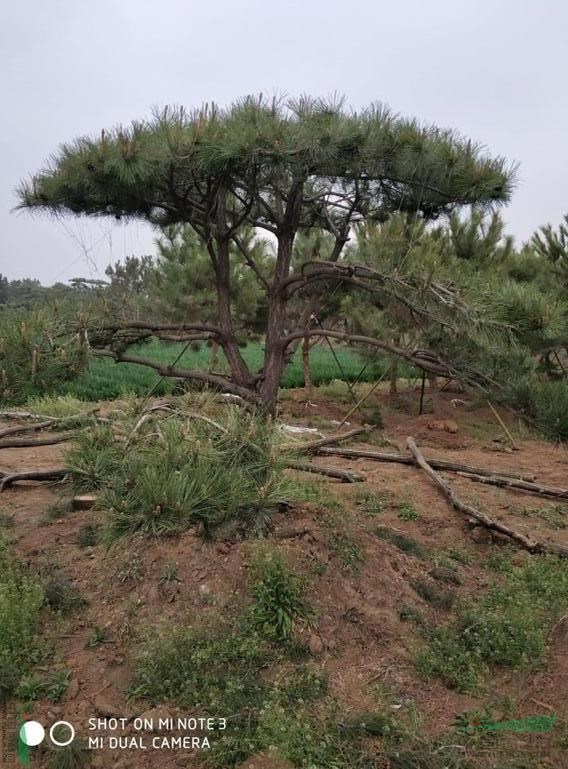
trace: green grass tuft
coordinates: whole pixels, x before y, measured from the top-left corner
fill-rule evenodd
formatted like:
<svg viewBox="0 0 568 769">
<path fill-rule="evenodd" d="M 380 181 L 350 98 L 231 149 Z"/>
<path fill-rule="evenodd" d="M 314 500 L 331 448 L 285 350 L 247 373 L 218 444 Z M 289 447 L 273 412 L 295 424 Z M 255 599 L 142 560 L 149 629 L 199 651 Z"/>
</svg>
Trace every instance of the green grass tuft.
<svg viewBox="0 0 568 769">
<path fill-rule="evenodd" d="M 454 594 L 437 586 L 434 582 L 424 579 L 417 579 L 412 581 L 412 586 L 420 597 L 436 609 L 448 610 L 452 608 L 454 601 Z"/>
<path fill-rule="evenodd" d="M 23 676 L 29 668 L 40 656 L 40 641 L 38 636 L 41 608 L 44 602 L 44 593 L 40 580 L 35 576 L 28 573 L 8 556 L 4 547 L 0 541 L 0 703 L 5 702 L 16 690 Z"/>
<path fill-rule="evenodd" d="M 35 701 L 41 699 L 46 699 L 53 702 L 59 702 L 62 698 L 67 690 L 70 677 L 70 671 L 66 670 L 48 672 L 44 675 L 36 673 L 25 676 L 21 679 L 15 694 L 16 698 L 26 703 Z"/>
<path fill-rule="evenodd" d="M 406 503 L 401 503 L 398 507 L 398 511 L 397 515 L 400 520 L 409 521 L 415 521 L 421 518 L 419 511 L 409 502 L 404 502 Z"/>
<path fill-rule="evenodd" d="M 66 577 L 61 574 L 55 573 L 46 580 L 44 587 L 45 601 L 53 611 L 63 615 L 69 614 L 85 606 L 86 602 L 81 596 L 79 592 Z"/>
<path fill-rule="evenodd" d="M 521 668 L 537 664 L 543 659 L 547 649 L 547 635 L 553 624 L 568 608 L 568 571 L 562 560 L 534 555 L 528 564 L 504 573 L 500 582 L 495 583 L 487 594 L 461 607 L 456 620 L 433 631 L 427 648 L 418 656 L 418 667 L 426 675 L 443 677 L 448 686 L 462 691 L 475 691 L 479 685 L 482 675 L 492 666 Z"/>
<path fill-rule="evenodd" d="M 367 516 L 372 517 L 383 512 L 388 503 L 388 496 L 382 492 L 378 494 L 367 489 L 358 489 L 355 495 L 355 504 Z"/>
<path fill-rule="evenodd" d="M 373 532 L 376 536 L 396 546 L 399 550 L 422 560 L 427 560 L 429 556 L 428 549 L 423 545 L 407 535 L 402 534 L 384 526 L 374 528 Z"/>
</svg>

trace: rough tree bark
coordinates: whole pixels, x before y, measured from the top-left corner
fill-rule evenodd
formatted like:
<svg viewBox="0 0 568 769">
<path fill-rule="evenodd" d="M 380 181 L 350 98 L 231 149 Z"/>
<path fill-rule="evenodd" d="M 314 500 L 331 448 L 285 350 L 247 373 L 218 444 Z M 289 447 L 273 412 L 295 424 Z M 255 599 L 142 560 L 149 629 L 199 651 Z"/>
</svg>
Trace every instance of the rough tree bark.
<svg viewBox="0 0 568 769">
<path fill-rule="evenodd" d="M 310 356 L 310 342 L 309 337 L 305 337 L 302 344 L 302 356 L 304 379 L 304 385 L 308 392 L 308 395 L 311 396 L 313 392 L 313 383 L 311 371 Z"/>
</svg>

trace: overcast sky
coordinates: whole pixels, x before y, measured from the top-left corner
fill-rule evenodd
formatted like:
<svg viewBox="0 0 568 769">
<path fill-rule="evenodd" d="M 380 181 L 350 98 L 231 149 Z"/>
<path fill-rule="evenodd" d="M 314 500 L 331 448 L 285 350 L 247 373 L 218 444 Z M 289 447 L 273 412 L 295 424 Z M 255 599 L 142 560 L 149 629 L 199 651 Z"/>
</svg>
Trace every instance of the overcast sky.
<svg viewBox="0 0 568 769">
<path fill-rule="evenodd" d="M 171 103 L 198 106 L 206 100 L 223 104 L 250 92 L 327 95 L 335 91 L 344 93 L 355 108 L 380 99 L 396 111 L 457 130 L 486 145 L 489 151 L 520 163 L 518 187 L 504 214 L 512 233 L 521 241 L 542 223 L 558 223 L 568 208 L 566 177 L 568 169 L 568 46 L 568 3 L 564 0 L 389 0 L 94 0 L 2 0 L 0 11 L 0 89 L 3 116 L 0 122 L 0 272 L 11 278 L 34 276 L 48 284 L 75 276 L 100 276 L 108 263 L 130 254 L 152 253 L 152 232 L 142 224 L 121 226 L 108 222 L 71 219 L 62 222 L 10 212 L 15 204 L 14 189 L 20 179 L 39 169 L 60 143 L 81 134 L 99 134 L 101 128 L 147 116 L 153 106 Z"/>
</svg>

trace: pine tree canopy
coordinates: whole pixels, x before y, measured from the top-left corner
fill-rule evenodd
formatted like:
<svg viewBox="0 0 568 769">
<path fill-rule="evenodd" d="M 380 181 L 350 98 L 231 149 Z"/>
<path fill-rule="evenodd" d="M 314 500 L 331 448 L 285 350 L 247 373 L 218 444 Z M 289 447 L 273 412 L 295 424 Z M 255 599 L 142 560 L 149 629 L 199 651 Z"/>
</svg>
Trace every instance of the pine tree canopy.
<svg viewBox="0 0 568 769">
<path fill-rule="evenodd" d="M 323 228 L 333 232 L 347 222 L 374 217 L 383 220 L 391 211 L 412 211 L 430 219 L 468 203 L 484 206 L 509 200 L 515 172 L 501 157 L 491 158 L 479 146 L 451 132 L 401 117 L 376 104 L 358 113 L 345 108 L 343 100 L 327 101 L 305 97 L 293 101 L 248 97 L 223 109 L 211 105 L 190 113 L 182 108 L 166 108 L 149 120 L 105 131 L 97 138 L 83 137 L 62 146 L 45 169 L 22 184 L 19 190 L 20 208 L 41 209 L 57 215 L 76 214 L 142 219 L 159 226 L 184 222 L 206 232 L 223 218 L 231 231 L 245 221 L 272 231 L 286 227 L 286 204 L 290 191 L 302 191 L 293 211 L 296 226 Z"/>
<path fill-rule="evenodd" d="M 192 339 L 214 338 L 222 347 L 232 373 L 221 384 L 237 395 L 258 398 L 268 412 L 274 413 L 281 374 L 299 339 L 303 337 L 317 298 L 311 293 L 305 317 L 292 318 L 288 305 L 297 292 L 330 288 L 329 278 L 356 285 L 360 277 L 345 274 L 355 267 L 339 260 L 354 224 L 371 221 L 385 222 L 394 212 L 427 220 L 469 205 L 481 209 L 508 201 L 514 182 L 514 170 L 501 157 L 490 158 L 481 147 L 451 132 L 403 118 L 376 104 L 358 113 L 347 108 L 341 99 L 272 100 L 261 97 L 247 97 L 223 109 L 211 105 L 194 112 L 168 107 L 148 120 L 102 132 L 98 139 L 81 138 L 61 148 L 48 167 L 20 188 L 20 207 L 44 210 L 55 215 L 77 214 L 141 219 L 161 228 L 179 224 L 189 225 L 199 237 L 211 262 L 216 294 L 216 323 L 194 322 L 183 326 Z M 243 294 L 238 262 L 254 273 L 266 296 L 265 350 L 262 370 L 252 373 L 239 348 L 236 292 Z M 270 271 L 254 251 L 255 238 L 245 237 L 259 227 L 275 235 L 277 243 Z M 295 237 L 320 231 L 320 241 L 298 271 L 294 258 Z M 148 320 L 135 323 L 143 334 L 164 332 Z M 221 379 L 185 371 L 184 375 L 219 386 Z M 107 353 L 117 360 L 134 362 L 111 344 Z M 322 260 L 320 246 L 325 246 L 326 261 Z M 291 323 L 300 327 L 288 334 Z M 145 365 L 158 365 L 137 359 Z"/>
</svg>

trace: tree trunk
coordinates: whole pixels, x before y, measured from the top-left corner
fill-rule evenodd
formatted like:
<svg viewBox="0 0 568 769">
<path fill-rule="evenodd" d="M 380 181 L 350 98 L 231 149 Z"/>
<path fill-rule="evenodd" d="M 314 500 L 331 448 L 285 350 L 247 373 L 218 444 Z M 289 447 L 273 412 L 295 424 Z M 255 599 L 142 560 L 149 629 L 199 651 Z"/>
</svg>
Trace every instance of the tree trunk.
<svg viewBox="0 0 568 769">
<path fill-rule="evenodd" d="M 284 366 L 285 355 L 284 342 L 282 336 L 285 317 L 285 302 L 276 296 L 270 301 L 268 323 L 265 345 L 265 354 L 263 372 L 263 378 L 260 390 L 261 400 L 264 408 L 269 415 L 275 415 L 276 409 L 279 385 Z"/>
<path fill-rule="evenodd" d="M 218 343 L 215 339 L 211 339 L 211 352 L 210 367 L 210 371 L 214 371 L 218 366 L 218 359 L 219 347 Z"/>
<path fill-rule="evenodd" d="M 438 379 L 436 375 L 432 373 L 428 373 L 427 377 L 428 379 L 431 399 L 432 405 L 432 413 L 435 414 L 439 411 L 439 398 Z"/>
<path fill-rule="evenodd" d="M 233 327 L 230 300 L 230 283 L 229 238 L 218 236 L 216 260 L 214 263 L 216 274 L 218 309 L 219 325 L 223 333 L 221 344 L 227 360 L 231 374 L 237 385 L 244 386 L 250 386 L 250 372 L 246 363 L 243 358 L 233 331 Z"/>
<path fill-rule="evenodd" d="M 308 395 L 311 397 L 313 390 L 313 384 L 311 372 L 310 357 L 310 341 L 309 337 L 305 337 L 302 346 L 302 355 L 304 379 L 304 386 L 308 391 Z"/>
<path fill-rule="evenodd" d="M 390 370 L 390 378 L 389 391 L 391 396 L 398 395 L 398 360 L 393 359 L 391 363 Z"/>
<path fill-rule="evenodd" d="M 261 400 L 264 408 L 268 414 L 274 415 L 276 410 L 279 385 L 285 362 L 285 354 L 284 337 L 286 325 L 286 309 L 287 299 L 281 285 L 289 274 L 294 236 L 291 232 L 287 237 L 280 237 L 278 244 L 274 278 L 270 293 L 263 373 L 263 378 L 260 390 Z"/>
</svg>

